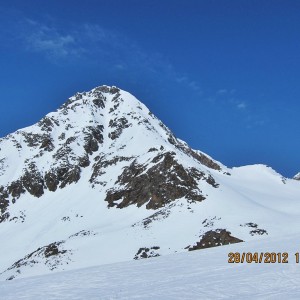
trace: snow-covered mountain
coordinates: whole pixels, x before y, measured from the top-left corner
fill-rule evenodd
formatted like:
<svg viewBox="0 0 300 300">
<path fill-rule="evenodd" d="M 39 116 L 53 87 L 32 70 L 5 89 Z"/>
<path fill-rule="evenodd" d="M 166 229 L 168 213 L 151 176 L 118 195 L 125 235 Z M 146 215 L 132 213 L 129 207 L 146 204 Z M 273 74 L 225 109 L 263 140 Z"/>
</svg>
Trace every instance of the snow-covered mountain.
<svg viewBox="0 0 300 300">
<path fill-rule="evenodd" d="M 300 172 L 296 174 L 293 178 L 293 179 L 298 180 L 300 180 Z"/>
<path fill-rule="evenodd" d="M 300 226 L 300 186 L 298 181 L 285 178 L 266 165 L 256 165 L 230 169 L 201 151 L 193 150 L 184 142 L 176 138 L 169 129 L 132 95 L 115 87 L 101 86 L 88 92 L 78 93 L 72 97 L 55 112 L 48 114 L 37 124 L 20 130 L 0 139 L 0 252 L 0 280 L 9 279 L 116 262 L 151 257 L 274 236 L 298 233 Z"/>
</svg>

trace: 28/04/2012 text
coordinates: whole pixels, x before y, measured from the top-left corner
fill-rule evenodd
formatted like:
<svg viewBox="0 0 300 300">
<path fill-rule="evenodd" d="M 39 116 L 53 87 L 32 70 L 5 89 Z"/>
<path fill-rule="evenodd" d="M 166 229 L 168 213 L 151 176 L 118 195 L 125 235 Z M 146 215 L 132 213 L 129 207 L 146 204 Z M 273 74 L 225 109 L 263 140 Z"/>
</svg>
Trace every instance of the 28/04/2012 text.
<svg viewBox="0 0 300 300">
<path fill-rule="evenodd" d="M 245 253 L 244 251 L 243 253 L 237 252 L 230 252 L 228 255 L 228 263 L 288 263 L 289 261 L 289 254 L 286 252 L 277 252 L 279 253 L 271 252 L 253 252 L 255 253 L 249 252 Z M 299 252 L 298 252 L 294 254 L 296 264 L 297 263 L 299 263 L 300 256 Z"/>
</svg>

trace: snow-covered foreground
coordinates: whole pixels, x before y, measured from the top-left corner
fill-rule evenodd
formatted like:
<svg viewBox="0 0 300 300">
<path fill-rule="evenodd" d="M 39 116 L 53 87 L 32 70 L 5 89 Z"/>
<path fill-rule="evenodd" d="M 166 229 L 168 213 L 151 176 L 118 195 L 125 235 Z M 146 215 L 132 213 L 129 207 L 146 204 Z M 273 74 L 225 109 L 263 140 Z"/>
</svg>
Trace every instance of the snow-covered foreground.
<svg viewBox="0 0 300 300">
<path fill-rule="evenodd" d="M 60 272 L 46 275 L 0 282 L 1 299 L 281 299 L 284 295 L 285 299 L 300 299 L 300 264 L 296 263 L 295 253 L 300 250 L 300 234 L 279 238 L 267 238 L 262 240 L 184 253 L 175 254 L 144 260 L 119 263 L 64 272 Z M 228 252 L 259 252 L 288 252 L 288 263 L 246 263 L 232 264 L 228 263 Z"/>
</svg>

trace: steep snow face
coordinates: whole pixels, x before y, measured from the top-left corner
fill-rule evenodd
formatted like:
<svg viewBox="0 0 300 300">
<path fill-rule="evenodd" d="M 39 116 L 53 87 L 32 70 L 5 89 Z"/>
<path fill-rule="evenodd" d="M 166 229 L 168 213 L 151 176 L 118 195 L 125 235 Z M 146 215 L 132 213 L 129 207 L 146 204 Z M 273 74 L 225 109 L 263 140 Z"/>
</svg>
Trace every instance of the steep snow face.
<svg viewBox="0 0 300 300">
<path fill-rule="evenodd" d="M 258 165 L 229 169 L 202 152 L 192 149 L 184 142 L 176 138 L 169 129 L 132 95 L 115 87 L 101 86 L 88 92 L 78 93 L 72 97 L 55 112 L 48 114 L 37 124 L 17 131 L 0 140 L 0 252 L 6 254 L 0 256 L 0 279 L 8 279 L 134 259 L 138 259 L 192 250 L 285 234 L 300 231 L 300 195 L 299 182 L 284 178 L 269 167 Z"/>
</svg>

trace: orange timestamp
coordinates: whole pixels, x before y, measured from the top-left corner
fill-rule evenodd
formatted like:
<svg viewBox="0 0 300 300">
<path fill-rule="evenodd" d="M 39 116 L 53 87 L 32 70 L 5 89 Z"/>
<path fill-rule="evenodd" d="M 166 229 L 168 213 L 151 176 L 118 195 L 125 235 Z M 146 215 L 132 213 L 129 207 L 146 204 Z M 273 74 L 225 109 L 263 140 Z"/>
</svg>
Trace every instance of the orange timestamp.
<svg viewBox="0 0 300 300">
<path fill-rule="evenodd" d="M 229 253 L 228 254 L 228 263 L 288 263 L 289 261 L 289 254 L 286 252 L 277 252 L 279 253 L 271 252 L 246 252 L 241 253 L 239 252 L 231 252 Z M 296 263 L 299 263 L 300 256 L 299 252 L 295 253 L 294 254 L 294 258 Z"/>
</svg>

